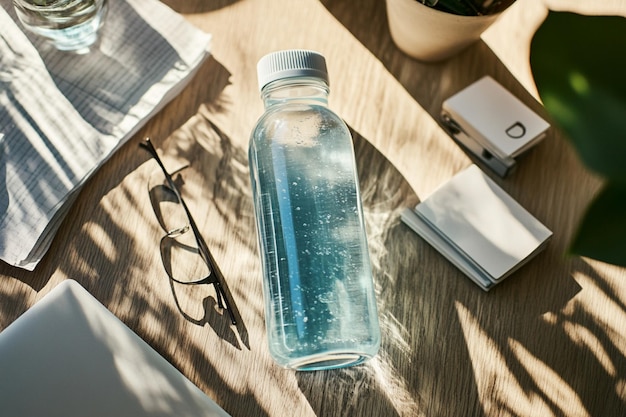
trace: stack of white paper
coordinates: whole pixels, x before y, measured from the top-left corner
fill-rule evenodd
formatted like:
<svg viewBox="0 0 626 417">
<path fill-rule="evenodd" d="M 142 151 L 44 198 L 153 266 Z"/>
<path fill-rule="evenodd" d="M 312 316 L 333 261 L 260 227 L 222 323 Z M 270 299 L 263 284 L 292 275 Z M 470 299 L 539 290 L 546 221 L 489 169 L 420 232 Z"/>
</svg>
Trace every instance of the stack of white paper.
<svg viewBox="0 0 626 417">
<path fill-rule="evenodd" d="M 43 256 L 79 188 L 99 166 L 103 163 L 153 115 L 180 91 L 203 60 L 208 56 L 211 36 L 193 27 L 180 16 L 157 0 L 110 1 L 108 13 L 97 44 L 90 53 L 81 55 L 58 51 L 33 34 L 25 34 L 16 17 L 10 0 L 0 0 L 0 158 L 0 258 L 10 264 L 32 270 Z"/>
<path fill-rule="evenodd" d="M 488 290 L 503 280 L 543 249 L 550 238 L 552 233 L 503 190 L 475 165 L 471 165 L 442 186 L 413 210 L 407 209 L 402 214 L 402 220 L 434 247 L 484 290 Z"/>
</svg>

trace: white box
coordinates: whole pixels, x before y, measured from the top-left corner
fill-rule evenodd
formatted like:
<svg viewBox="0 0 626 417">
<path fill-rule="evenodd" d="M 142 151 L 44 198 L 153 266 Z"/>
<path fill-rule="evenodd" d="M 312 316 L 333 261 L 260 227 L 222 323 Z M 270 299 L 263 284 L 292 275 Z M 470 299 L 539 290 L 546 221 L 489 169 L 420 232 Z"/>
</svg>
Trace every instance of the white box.
<svg viewBox="0 0 626 417">
<path fill-rule="evenodd" d="M 454 139 L 502 177 L 506 175 L 515 167 L 515 158 L 543 139 L 550 125 L 502 86 L 489 76 L 485 76 L 443 102 L 441 119 Z"/>
</svg>

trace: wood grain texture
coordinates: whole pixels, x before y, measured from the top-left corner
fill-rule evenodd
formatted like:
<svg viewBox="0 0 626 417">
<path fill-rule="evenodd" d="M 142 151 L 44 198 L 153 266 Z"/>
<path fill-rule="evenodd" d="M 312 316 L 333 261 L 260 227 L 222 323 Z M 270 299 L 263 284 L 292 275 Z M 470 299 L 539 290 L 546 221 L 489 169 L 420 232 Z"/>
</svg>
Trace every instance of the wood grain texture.
<svg viewBox="0 0 626 417">
<path fill-rule="evenodd" d="M 484 293 L 399 221 L 399 211 L 424 199 L 437 187 L 471 162 L 438 125 L 438 113 L 444 99 L 484 75 L 491 75 L 539 113 L 546 115 L 537 101 L 527 63 L 528 43 L 546 10 L 540 0 L 519 0 L 475 45 L 448 61 L 429 65 L 415 61 L 398 51 L 389 36 L 384 1 L 310 0 L 252 0 L 230 1 L 166 0 L 196 26 L 214 35 L 211 58 L 201 68 L 188 87 L 151 121 L 86 184 L 43 262 L 31 273 L 0 264 L 0 328 L 4 328 L 63 279 L 74 278 L 233 416 L 626 416 L 626 270 L 588 260 L 566 257 L 564 252 L 587 203 L 597 190 L 600 182 L 585 171 L 560 131 L 552 130 L 545 141 L 522 158 L 518 171 L 508 179 L 493 178 L 555 233 L 547 250 L 490 293 Z M 262 290 L 247 163 L 248 137 L 263 109 L 256 83 L 256 63 L 263 54 L 282 48 L 311 48 L 327 57 L 331 83 L 330 104 L 353 129 L 383 334 L 381 354 L 365 365 L 349 369 L 301 374 L 276 367 L 268 354 L 264 325 Z M 243 325 L 233 328 L 217 309 L 211 288 L 189 291 L 169 284 L 163 269 L 158 245 L 162 234 L 148 198 L 147 180 L 158 167 L 137 145 L 144 136 L 151 136 L 171 170 L 189 164 L 181 173 L 183 194 L 224 274 L 243 319 Z M 625 2 L 605 2 L 625 14 Z"/>
</svg>

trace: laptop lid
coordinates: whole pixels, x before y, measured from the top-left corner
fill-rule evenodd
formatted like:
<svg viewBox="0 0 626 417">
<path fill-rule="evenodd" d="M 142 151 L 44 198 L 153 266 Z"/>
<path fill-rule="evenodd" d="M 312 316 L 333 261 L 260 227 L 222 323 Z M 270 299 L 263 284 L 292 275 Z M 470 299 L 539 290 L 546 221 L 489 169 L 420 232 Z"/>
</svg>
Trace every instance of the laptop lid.
<svg viewBox="0 0 626 417">
<path fill-rule="evenodd" d="M 224 417 L 228 414 L 108 310 L 75 281 L 67 280 L 59 285 L 0 333 L 0 408 L 2 416 L 91 417 L 109 416 L 122 417 L 173 417 L 196 416 Z"/>
</svg>

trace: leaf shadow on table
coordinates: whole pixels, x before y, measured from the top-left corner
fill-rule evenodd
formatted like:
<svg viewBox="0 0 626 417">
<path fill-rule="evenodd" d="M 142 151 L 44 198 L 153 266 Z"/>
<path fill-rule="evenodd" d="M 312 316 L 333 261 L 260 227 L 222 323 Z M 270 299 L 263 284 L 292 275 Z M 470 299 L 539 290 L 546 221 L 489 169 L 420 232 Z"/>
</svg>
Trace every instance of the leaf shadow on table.
<svg viewBox="0 0 626 417">
<path fill-rule="evenodd" d="M 522 158 L 515 175 L 501 182 L 506 190 L 556 232 L 547 250 L 489 293 L 483 293 L 420 238 L 412 239 L 396 229 L 394 239 L 405 243 L 397 252 L 414 259 L 402 270 L 396 268 L 397 282 L 404 286 L 416 278 L 421 288 L 398 296 L 398 303 L 415 304 L 412 320 L 422 321 L 422 328 L 406 326 L 407 340 L 422 339 L 411 354 L 413 373 L 407 373 L 408 386 L 418 387 L 414 395 L 424 397 L 420 413 L 427 416 L 450 415 L 498 415 L 502 413 L 513 416 L 568 415 L 583 411 L 593 415 L 619 415 L 626 409 L 626 343 L 620 323 L 626 318 L 626 300 L 620 283 L 607 277 L 623 274 L 606 265 L 566 256 L 572 221 L 582 213 L 585 199 L 591 198 L 595 182 L 584 173 L 569 170 L 579 165 L 571 147 L 560 132 L 553 130 L 545 141 Z M 367 48 L 371 51 L 406 91 L 437 121 L 443 100 L 484 75 L 491 75 L 539 114 L 546 115 L 541 106 L 520 84 L 484 41 L 480 40 L 458 56 L 438 63 L 424 63 L 413 60 L 398 50 L 390 37 L 384 2 L 368 2 L 357 8 L 343 1 L 321 0 L 327 9 Z M 598 304 L 602 299 L 610 306 L 611 318 Z M 580 208 L 563 215 L 561 207 Z M 429 343 L 438 344 L 439 351 L 430 349 Z M 540 198 L 547 199 L 549 203 L 538 204 Z M 392 231 L 385 241 L 392 241 Z"/>
</svg>

